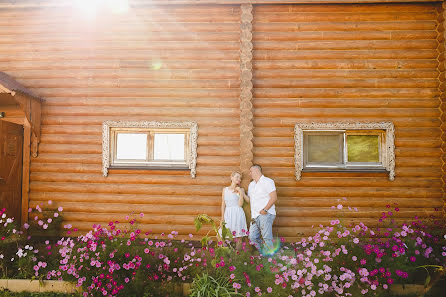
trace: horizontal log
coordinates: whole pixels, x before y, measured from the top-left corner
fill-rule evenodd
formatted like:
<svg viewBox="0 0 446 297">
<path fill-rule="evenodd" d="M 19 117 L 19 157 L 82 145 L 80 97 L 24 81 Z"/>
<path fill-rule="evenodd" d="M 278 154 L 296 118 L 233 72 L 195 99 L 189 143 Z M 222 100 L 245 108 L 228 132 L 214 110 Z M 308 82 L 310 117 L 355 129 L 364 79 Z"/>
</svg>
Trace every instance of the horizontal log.
<svg viewBox="0 0 446 297">
<path fill-rule="evenodd" d="M 324 109 L 320 108 L 305 108 L 295 109 L 273 108 L 257 108 L 254 112 L 254 116 L 271 118 L 276 117 L 283 117 L 308 118 L 332 117 L 351 118 L 380 118 L 413 117 L 424 117 L 437 118 L 441 115 L 439 109 L 427 108 L 373 108 L 356 108 L 352 109 L 342 108 L 329 108 Z"/>
<path fill-rule="evenodd" d="M 373 208 L 375 210 L 387 211 L 386 205 L 397 205 L 406 208 L 424 208 L 428 209 L 437 208 L 441 208 L 443 204 L 442 199 L 420 198 L 413 197 L 407 198 L 375 197 L 349 197 L 348 199 L 328 197 L 300 197 L 296 199 L 297 196 L 291 198 L 283 197 L 279 197 L 278 204 L 279 202 L 281 210 L 287 207 L 309 207 L 328 208 L 342 204 L 346 209 L 349 207 L 357 207 L 362 210 L 363 207 Z M 131 194 L 115 194 L 79 193 L 51 192 L 30 192 L 30 199 L 40 203 L 41 206 L 46 204 L 50 200 L 57 204 L 67 202 L 71 202 L 75 203 L 79 202 L 112 203 L 119 201 L 124 201 L 129 204 L 158 204 L 161 200 L 166 205 L 192 205 L 197 202 L 197 197 L 184 195 L 165 195 Z M 218 206 L 221 204 L 221 195 L 215 196 L 199 196 L 199 205 Z"/>
<path fill-rule="evenodd" d="M 344 209 L 343 211 L 354 211 L 355 207 L 362 211 L 366 208 L 370 210 L 382 212 L 391 210 L 394 211 L 394 206 L 403 207 L 406 209 L 415 208 L 423 208 L 433 210 L 442 208 L 442 199 L 434 198 L 436 199 L 426 198 L 400 198 L 378 197 L 352 197 L 346 198 L 318 197 L 303 197 L 298 199 L 292 198 L 279 197 L 278 203 L 282 209 L 297 207 L 312 207 L 327 208 L 332 210 L 331 207 L 341 204 L 343 205 Z M 388 209 L 388 205 L 393 208 Z"/>
<path fill-rule="evenodd" d="M 406 49 L 401 51 L 389 50 L 374 49 L 372 50 L 300 50 L 296 51 L 278 50 L 255 50 L 253 54 L 255 60 L 297 60 L 305 58 L 308 59 L 344 59 L 348 58 L 359 59 L 435 59 L 438 55 L 437 51 L 432 49 L 426 49 L 418 50 Z M 228 54 L 226 58 L 231 60 L 232 56 Z M 214 56 L 210 56 L 210 58 L 214 58 Z M 193 56 L 189 57 L 193 59 Z M 42 59 L 46 59 L 43 56 Z"/>
<path fill-rule="evenodd" d="M 221 186 L 208 186 L 208 191 L 205 193 L 201 190 L 202 186 L 198 185 L 191 185 L 186 188 L 180 185 L 169 185 L 168 187 L 161 185 L 150 185 L 128 184 L 111 184 L 75 183 L 34 182 L 30 183 L 31 191 L 42 192 L 60 192 L 83 193 L 100 193 L 137 194 L 145 194 L 149 193 L 152 195 L 185 195 L 183 194 L 195 195 L 195 197 L 213 195 L 221 197 Z"/>
<path fill-rule="evenodd" d="M 340 40 L 355 45 L 353 46 L 366 43 L 368 41 L 372 43 L 373 47 L 380 48 L 386 48 L 386 41 L 392 41 L 389 44 L 405 43 L 409 40 L 424 39 L 436 43 L 437 34 L 436 30 L 397 31 L 376 31 L 354 30 L 348 31 L 344 28 L 339 31 L 326 31 L 322 29 L 313 31 L 294 31 L 295 26 L 291 28 L 285 25 L 282 31 L 273 31 L 266 25 L 262 26 L 254 25 L 253 40 L 254 40 L 256 49 L 267 49 L 258 44 L 261 41 L 280 41 L 287 45 L 288 43 L 290 49 L 303 49 L 306 47 L 300 47 L 301 44 L 305 45 L 304 40 L 313 41 L 317 45 L 322 41 L 332 41 L 336 40 L 338 44 L 342 44 Z M 298 42 L 295 47 L 290 46 L 289 41 L 294 41 Z M 278 25 L 271 22 L 270 26 Z M 256 32 L 256 27 L 261 27 L 257 30 Z"/>
<path fill-rule="evenodd" d="M 267 118 L 254 118 L 253 121 L 255 127 L 294 127 L 297 122 L 304 123 L 310 123 L 315 121 L 312 119 L 307 119 L 285 118 L 280 119 L 274 118 L 275 119 Z M 410 117 L 406 118 L 398 118 L 392 119 L 392 121 L 396 127 L 438 127 L 441 125 L 441 121 L 437 118 L 415 118 Z M 338 121 L 339 119 L 334 117 L 330 118 L 328 117 L 324 119 L 324 122 L 329 122 Z M 370 121 L 370 119 L 364 119 L 364 121 Z"/>
<path fill-rule="evenodd" d="M 173 87 L 171 88 L 124 88 L 122 87 L 118 88 L 113 88 L 53 88 L 49 89 L 45 88 L 29 88 L 31 89 L 41 96 L 45 97 L 50 96 L 65 97 L 91 97 L 89 96 L 98 97 L 157 97 L 176 98 L 180 96 L 201 98 L 204 97 L 208 98 L 213 97 L 218 98 L 239 97 L 240 90 L 236 88 L 214 89 L 206 89 L 202 88 L 198 89 L 178 89 Z"/>
<path fill-rule="evenodd" d="M 69 126 L 84 125 L 101 125 L 105 121 L 110 120 L 110 116 L 89 116 L 87 115 L 80 117 L 73 115 L 65 115 L 61 116 L 57 115 L 46 115 L 42 120 L 42 125 L 54 126 L 65 125 Z M 169 121 L 173 122 L 182 121 L 190 121 L 192 117 L 182 116 L 183 115 L 175 116 L 156 115 L 148 117 L 143 115 L 123 115 L 119 116 L 119 120 L 126 121 Z M 198 118 L 193 118 L 197 123 L 200 128 L 204 126 L 223 127 L 234 127 L 239 125 L 238 121 L 234 120 L 228 120 L 228 118 L 214 116 L 206 117 L 202 116 Z"/>
<path fill-rule="evenodd" d="M 132 79 L 114 77 L 105 80 L 99 79 L 92 79 L 88 78 L 82 79 L 58 79 L 60 78 L 52 79 L 29 79 L 23 80 L 26 85 L 34 86 L 32 88 L 45 88 L 47 89 L 64 87 L 69 88 L 84 88 L 88 87 L 95 88 L 114 88 L 112 87 L 121 88 L 119 87 L 128 88 L 171 88 L 173 87 L 186 89 L 203 88 L 240 88 L 239 80 L 217 79 L 208 80 L 202 79 L 195 80 L 189 79 L 184 79 L 180 80 L 176 79 L 138 79 L 140 78 Z"/>
<path fill-rule="evenodd" d="M 61 106 L 44 106 L 42 108 L 42 114 L 44 115 L 48 114 L 63 115 L 71 115 L 75 114 L 79 116 L 87 115 L 91 116 L 95 115 L 104 116 L 118 116 L 122 114 L 133 115 L 145 115 L 149 116 L 154 115 L 177 116 L 182 115 L 195 116 L 198 118 L 201 116 L 213 116 L 217 115 L 220 117 L 239 117 L 239 110 L 235 108 L 203 108 L 185 107 L 181 108 L 175 107 L 161 107 L 157 108 L 145 107 L 123 107 L 103 106 L 100 108 L 94 109 L 90 107 L 79 106 L 68 108 Z"/>
<path fill-rule="evenodd" d="M 89 29 L 99 32 L 106 33 L 94 37 L 100 40 L 110 36 L 117 37 L 119 36 L 123 38 L 128 34 L 131 39 L 137 36 L 148 38 L 148 36 L 155 39 L 155 36 L 176 36 L 182 40 L 195 40 L 197 34 L 204 38 L 208 37 L 212 40 L 219 40 L 214 32 L 218 31 L 229 40 L 234 40 L 224 33 L 230 34 L 239 33 L 240 29 L 240 22 L 188 22 L 182 23 L 180 28 L 177 22 L 163 22 L 161 27 L 158 23 L 135 21 L 132 19 L 126 19 L 125 21 L 119 22 L 110 22 L 107 24 L 98 23 L 99 27 Z M 42 35 L 50 37 L 55 36 L 53 38 L 64 39 L 67 35 L 86 39 L 79 27 L 73 26 L 65 26 L 62 32 L 60 27 L 58 28 L 42 24 L 31 27 L 14 23 L 14 26 L 2 26 L 0 29 L 0 35 L 24 35 L 28 37 Z M 424 22 L 417 26 L 410 26 L 410 23 L 407 23 L 408 29 L 421 30 L 430 30 L 429 22 Z M 195 34 L 190 34 L 191 31 Z"/>
<path fill-rule="evenodd" d="M 34 29 L 18 27 L 17 26 L 4 28 L 0 29 L 0 44 L 14 44 L 19 47 L 14 40 L 14 36 L 20 35 L 28 46 L 19 45 L 23 49 L 28 49 L 32 46 L 41 48 L 56 49 L 71 43 L 74 47 L 81 48 L 90 47 L 101 48 L 104 44 L 108 43 L 112 45 L 118 44 L 126 41 L 130 44 L 147 43 L 146 46 L 151 42 L 170 42 L 174 41 L 179 43 L 200 42 L 202 46 L 207 46 L 201 42 L 222 44 L 223 48 L 231 49 L 227 46 L 237 40 L 240 34 L 240 30 L 238 24 L 234 23 L 229 23 L 225 26 L 222 24 L 216 26 L 204 23 L 201 27 L 184 24 L 181 30 L 173 31 L 171 24 L 165 23 L 166 31 L 159 31 L 160 29 L 152 24 L 146 23 L 142 28 L 137 25 L 130 27 L 127 23 L 119 28 L 112 26 L 108 29 L 114 31 L 104 34 L 98 31 L 95 37 L 96 44 L 81 44 L 86 38 L 80 29 L 74 30 L 66 29 L 62 31 L 53 32 L 49 27 L 41 27 L 38 30 Z M 220 29 L 219 34 L 214 34 L 212 31 Z M 59 47 L 52 47 L 51 44 L 59 44 Z M 70 36 L 69 41 L 66 36 Z M 173 48 L 168 45 L 167 48 Z M 225 41 L 228 45 L 224 45 Z"/>
<path fill-rule="evenodd" d="M 346 32 L 346 33 L 360 31 L 395 31 L 404 30 L 413 31 L 418 30 L 422 31 L 424 30 L 435 31 L 437 27 L 437 22 L 434 20 L 421 20 L 406 22 L 388 20 L 384 22 L 350 22 L 352 21 L 344 22 L 329 22 L 324 20 L 320 20 L 313 22 L 291 22 L 269 23 L 260 21 L 256 18 L 254 18 L 253 27 L 253 32 L 298 32 L 309 31 L 322 32 L 326 33 L 332 31 Z"/>
<path fill-rule="evenodd" d="M 19 71 L 28 70 L 52 70 L 47 72 L 62 70 L 85 69 L 87 70 L 96 69 L 100 69 L 109 71 L 113 70 L 124 70 L 124 71 L 137 69 L 142 70 L 151 69 L 160 67 L 167 70 L 172 69 L 181 69 L 188 70 L 193 69 L 206 70 L 210 69 L 215 70 L 215 69 L 235 71 L 240 68 L 238 60 L 180 60 L 152 58 L 143 60 L 137 60 L 128 58 L 124 60 L 106 59 L 100 59 L 98 58 L 93 60 L 73 59 L 68 60 L 66 59 L 56 60 L 51 63 L 44 61 L 17 61 L 16 59 L 12 65 L 9 61 L 0 62 L 1 69 L 10 70 L 15 70 Z"/>
<path fill-rule="evenodd" d="M 128 100 L 131 100 L 131 107 L 149 107 L 153 108 L 172 107 L 185 108 L 183 107 L 206 108 L 240 108 L 240 103 L 238 98 L 228 98 L 224 100 L 216 100 L 212 98 L 202 98 L 198 99 L 192 98 L 115 98 L 83 98 L 52 97 L 48 98 L 45 98 L 45 106 L 62 106 L 66 108 L 73 106 L 103 106 L 105 105 L 111 107 L 128 107 L 129 103 Z"/>
<path fill-rule="evenodd" d="M 161 80 L 172 79 L 185 79 L 189 80 L 208 79 L 233 79 L 238 78 L 239 74 L 233 69 L 174 69 L 152 69 L 154 68 L 140 69 L 135 69 L 53 69 L 52 71 L 40 70 L 16 70 L 8 71 L 9 76 L 20 77 L 20 79 L 101 79 L 151 79 Z M 409 72 L 420 77 L 429 77 L 430 72 L 427 70 L 419 70 L 420 74 L 416 71 Z M 397 71 L 393 73 L 400 73 L 403 75 L 408 71 Z M 135 100 L 141 100 L 146 98 L 135 98 Z M 183 98 L 191 100 L 196 98 Z M 372 75 L 373 71 L 368 73 Z M 65 98 L 57 98 L 61 100 Z M 213 98 L 206 98 L 210 100 Z M 92 100 L 93 98 L 87 98 Z"/>
<path fill-rule="evenodd" d="M 188 13 L 172 14 L 164 12 L 160 12 L 155 10 L 156 11 L 150 11 L 146 14 L 142 15 L 138 15 L 138 21 L 141 23 L 154 23 L 161 24 L 165 22 L 169 22 L 173 18 L 176 23 L 186 23 L 190 22 L 194 23 L 199 22 L 209 23 L 216 22 L 228 22 L 233 23 L 238 21 L 240 13 L 225 14 L 219 13 L 215 11 L 204 14 L 196 14 L 192 12 Z M 0 26 L 7 26 L 13 23 L 17 24 L 19 26 L 56 26 L 62 23 L 75 24 L 79 25 L 80 19 L 72 18 L 58 14 L 60 15 L 55 15 L 50 18 L 35 18 L 17 19 L 17 17 L 2 17 L 0 21 Z M 98 27 L 101 27 L 100 21 L 98 21 Z M 85 27 L 87 31 L 89 27 Z M 422 20 L 424 18 L 418 18 Z M 107 23 L 103 23 L 104 26 Z"/>
<path fill-rule="evenodd" d="M 279 107 L 288 108 L 294 107 L 305 108 L 438 108 L 440 104 L 439 100 L 435 98 L 405 99 L 359 99 L 350 99 L 338 98 L 334 99 L 330 98 L 319 99 L 315 98 L 314 99 L 286 98 L 254 98 L 253 103 L 255 108 Z"/>
<path fill-rule="evenodd" d="M 254 13 L 272 13 L 270 12 L 278 13 L 301 12 L 299 13 L 318 12 L 335 12 L 349 13 L 388 12 L 392 13 L 405 12 L 430 12 L 435 9 L 434 5 L 417 3 L 406 3 L 402 4 L 398 3 L 386 4 L 382 3 L 378 3 L 370 5 L 362 5 L 359 3 L 351 3 L 347 5 L 335 3 L 328 5 L 318 5 L 307 3 L 308 4 L 290 5 L 292 4 L 260 5 L 256 5 L 254 8 Z"/>
<path fill-rule="evenodd" d="M 343 98 L 362 98 L 366 97 L 373 98 L 418 98 L 422 97 L 427 98 L 438 98 L 440 91 L 436 88 L 332 88 L 334 89 L 328 88 L 254 88 L 253 91 L 254 98 L 260 97 L 263 98 L 336 98 L 340 97 Z"/>
<path fill-rule="evenodd" d="M 31 172 L 49 172 L 72 173 L 82 173 L 87 174 L 89 173 L 102 174 L 102 164 L 97 164 L 67 163 L 43 163 L 33 162 L 31 165 Z M 139 170 L 131 169 L 109 169 L 109 176 L 116 174 L 136 175 L 157 176 L 186 176 L 190 178 L 190 172 L 186 170 L 177 170 L 137 169 Z M 211 176 L 230 176 L 231 172 L 239 169 L 239 165 L 231 165 L 219 164 L 216 166 L 212 166 L 200 167 L 200 175 L 195 178 L 199 179 L 200 177 Z"/>
<path fill-rule="evenodd" d="M 170 185 L 168 187 L 161 185 L 112 184 L 72 183 L 38 182 L 31 182 L 30 186 L 31 191 L 42 192 L 60 192 L 83 193 L 114 193 L 137 194 L 150 193 L 156 195 L 170 195 L 185 194 L 187 189 L 187 194 L 196 196 L 205 195 L 221 195 L 221 187 L 216 186 L 210 187 L 204 194 L 201 186 L 191 185 L 186 188 L 184 186 Z M 393 196 L 394 198 L 405 197 L 442 198 L 443 194 L 442 188 L 409 188 L 389 187 L 375 191 L 370 191 L 370 188 L 360 188 L 342 187 L 330 188 L 324 187 L 302 188 L 297 189 L 293 187 L 281 187 L 278 191 L 278 195 L 282 197 L 315 197 L 332 195 L 334 197 L 355 197 L 368 196 L 373 197 L 380 196 L 382 197 Z"/>
<path fill-rule="evenodd" d="M 419 69 L 423 68 L 436 69 L 438 62 L 436 59 L 363 59 L 355 59 L 352 57 L 349 59 L 338 59 L 334 60 L 332 59 L 322 58 L 315 60 L 300 59 L 286 60 L 254 60 L 253 63 L 255 69 L 370 69 L 376 71 L 376 69 Z"/>
<path fill-rule="evenodd" d="M 324 41 L 333 43 L 333 40 L 340 41 L 348 41 L 353 44 L 354 48 L 358 49 L 356 45 L 366 43 L 368 40 L 374 48 L 386 48 L 390 44 L 397 44 L 402 42 L 401 47 L 408 48 L 403 45 L 408 43 L 406 42 L 421 39 L 431 40 L 432 46 L 438 45 L 437 32 L 433 30 L 427 31 L 418 30 L 416 31 L 359 31 L 362 35 L 358 35 L 358 30 L 344 31 L 302 31 L 286 30 L 286 25 L 283 31 L 269 31 L 266 27 L 264 30 L 254 31 L 253 38 L 256 49 L 270 49 L 270 47 L 263 48 L 259 43 L 265 41 L 280 41 L 288 45 L 290 49 L 306 49 L 304 42 L 302 47 L 299 42 L 296 47 L 292 47 L 288 42 L 293 40 L 298 41 L 308 40 L 321 42 Z"/>
<path fill-rule="evenodd" d="M 63 206 L 64 213 L 82 212 L 91 213 L 104 213 L 111 214 L 115 213 L 122 214 L 140 213 L 153 214 L 161 214 L 165 215 L 174 214 L 178 214 L 194 216 L 202 213 L 206 213 L 210 215 L 220 215 L 220 206 L 209 206 L 199 205 L 198 203 L 190 205 L 163 205 L 158 203 L 156 204 L 138 204 L 116 203 L 96 203 L 90 202 L 86 203 L 78 202 L 74 203 L 70 202 L 62 202 L 57 205 Z M 34 201 L 30 200 L 30 207 L 35 208 L 39 201 Z M 193 223 L 193 216 L 190 222 Z"/>
<path fill-rule="evenodd" d="M 284 78 L 351 78 L 364 78 L 368 79 L 375 78 L 429 78 L 433 79 L 438 77 L 439 73 L 437 70 L 432 67 L 432 69 L 409 69 L 411 70 L 403 69 L 394 70 L 384 69 L 306 69 L 255 69 L 254 76 L 256 79 L 275 78 L 279 77 Z M 29 71 L 25 71 L 24 73 L 16 73 L 23 77 Z"/>
<path fill-rule="evenodd" d="M 395 168 L 396 175 L 399 179 L 399 177 L 418 177 L 441 178 L 442 174 L 441 168 L 423 167 L 405 167 L 400 165 Z M 321 178 L 325 177 L 329 178 L 338 177 L 343 177 L 348 178 L 355 177 L 366 177 L 371 178 L 373 177 L 388 178 L 388 173 L 364 172 L 302 172 L 303 178 L 308 178 L 312 177 Z M 285 167 L 263 166 L 263 171 L 266 176 L 277 177 L 286 177 L 295 179 L 295 171 L 294 167 Z"/>
<path fill-rule="evenodd" d="M 380 21 L 414 21 L 418 20 L 425 21 L 429 21 L 436 20 L 436 12 L 432 11 L 412 12 L 399 13 L 401 12 L 388 13 L 384 13 L 372 11 L 363 14 L 357 13 L 349 13 L 315 12 L 301 13 L 297 11 L 295 12 L 282 13 L 266 12 L 256 12 L 256 22 L 264 22 L 268 23 L 275 22 L 315 22 L 323 20 L 327 22 L 357 22 Z"/>
<path fill-rule="evenodd" d="M 130 52 L 135 49 L 140 50 L 158 51 L 181 50 L 189 50 L 193 51 L 202 50 L 237 50 L 240 45 L 237 41 L 186 41 L 177 40 L 174 36 L 169 36 L 171 39 L 162 41 L 148 39 L 143 41 L 135 40 L 115 40 L 111 38 L 107 40 L 97 40 L 94 45 L 85 43 L 80 39 L 76 45 L 73 45 L 74 40 L 70 39 L 69 42 L 63 40 L 57 41 L 45 40 L 45 43 L 29 43 L 24 37 L 24 44 L 17 44 L 12 38 L 6 39 L 0 37 L 0 43 L 6 47 L 0 48 L 0 53 L 4 53 L 19 52 L 24 53 L 32 51 L 37 53 L 54 52 L 67 52 L 86 51 L 90 52 L 101 51 L 105 49 L 112 51 L 128 50 Z M 420 41 L 417 46 L 412 46 L 415 48 L 427 48 Z M 233 40 L 238 40 L 234 38 Z"/>
<path fill-rule="evenodd" d="M 408 50 L 417 49 L 421 50 L 437 48 L 438 44 L 437 39 L 413 40 L 344 40 L 340 41 L 336 40 L 313 40 L 303 41 L 297 36 L 280 36 L 279 37 L 273 36 L 270 33 L 265 36 L 258 34 L 257 39 L 254 40 L 253 44 L 256 51 L 261 50 L 299 50 L 360 50 L 373 49 L 382 50 L 389 49 Z M 428 37 L 436 38 L 436 32 L 434 32 Z M 365 32 L 358 32 L 364 37 Z M 419 36 L 414 35 L 414 39 Z M 420 36 L 421 38 L 425 36 Z"/>
<path fill-rule="evenodd" d="M 162 60 L 166 59 L 185 60 L 217 60 L 221 59 L 226 60 L 237 60 L 239 57 L 239 50 L 209 50 L 204 53 L 199 50 L 145 50 L 133 49 L 130 56 L 129 50 L 96 50 L 92 51 L 71 49 L 70 51 L 47 51 L 38 53 L 34 53 L 30 50 L 26 52 L 22 51 L 14 56 L 14 61 L 46 61 L 49 63 L 65 59 L 87 60 L 102 59 L 122 59 L 143 60 L 147 61 L 149 57 L 155 57 Z M 11 55 L 6 55 L 10 58 L 5 58 L 5 55 L 0 56 L 0 61 L 11 61 Z M 420 50 L 420 57 L 429 56 L 429 51 Z"/>
<path fill-rule="evenodd" d="M 108 184 L 120 183 L 131 184 L 156 184 L 168 186 L 172 184 L 181 185 L 192 185 L 215 186 L 223 187 L 229 185 L 229 174 L 226 176 L 201 176 L 196 179 L 190 179 L 190 176 L 166 176 L 144 175 L 144 176 L 120 174 L 110 174 L 107 178 L 97 174 L 79 173 L 33 172 L 31 175 L 31 180 L 41 182 L 70 182 Z M 388 178 L 363 178 L 359 177 L 355 178 L 338 177 L 334 178 L 306 178 L 305 180 L 297 181 L 292 178 L 275 177 L 274 180 L 277 187 L 295 187 L 299 188 L 308 187 L 367 187 L 373 188 L 386 187 L 406 187 L 429 188 L 442 188 L 442 182 L 440 179 L 424 178 L 400 178 L 394 181 L 389 181 Z"/>
<path fill-rule="evenodd" d="M 438 79 L 404 78 L 363 78 L 359 79 L 355 78 L 332 78 L 328 77 L 326 78 L 308 78 L 304 79 L 294 78 L 295 79 L 288 78 L 260 79 L 254 78 L 253 83 L 255 88 L 434 88 L 438 87 Z"/>
</svg>

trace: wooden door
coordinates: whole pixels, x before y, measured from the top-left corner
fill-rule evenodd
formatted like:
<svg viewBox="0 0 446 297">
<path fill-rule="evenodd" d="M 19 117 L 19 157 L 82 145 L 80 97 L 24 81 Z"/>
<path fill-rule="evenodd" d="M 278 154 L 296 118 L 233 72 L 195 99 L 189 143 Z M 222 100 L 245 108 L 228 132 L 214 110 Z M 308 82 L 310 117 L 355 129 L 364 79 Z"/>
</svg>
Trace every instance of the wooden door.
<svg viewBox="0 0 446 297">
<path fill-rule="evenodd" d="M 6 208 L 7 217 L 14 217 L 16 222 L 20 225 L 21 213 L 21 207 L 22 169 L 23 147 L 23 126 L 16 124 L 0 120 L 0 209 Z"/>
</svg>

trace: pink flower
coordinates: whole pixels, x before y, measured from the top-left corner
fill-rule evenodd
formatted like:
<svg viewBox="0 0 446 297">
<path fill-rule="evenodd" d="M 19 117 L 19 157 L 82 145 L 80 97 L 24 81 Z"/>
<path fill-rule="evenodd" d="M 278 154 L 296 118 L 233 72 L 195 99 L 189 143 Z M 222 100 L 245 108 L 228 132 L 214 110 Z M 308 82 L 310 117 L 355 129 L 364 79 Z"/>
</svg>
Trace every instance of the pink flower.
<svg viewBox="0 0 446 297">
<path fill-rule="evenodd" d="M 270 287 L 268 287 L 267 290 L 268 293 L 271 293 L 272 292 L 272 288 Z"/>
<path fill-rule="evenodd" d="M 342 204 L 338 204 L 340 205 L 337 205 L 337 209 L 341 210 L 343 208 Z"/>
<path fill-rule="evenodd" d="M 58 211 L 60 212 L 63 211 L 63 207 L 59 206 L 61 207 L 58 207 Z"/>
</svg>

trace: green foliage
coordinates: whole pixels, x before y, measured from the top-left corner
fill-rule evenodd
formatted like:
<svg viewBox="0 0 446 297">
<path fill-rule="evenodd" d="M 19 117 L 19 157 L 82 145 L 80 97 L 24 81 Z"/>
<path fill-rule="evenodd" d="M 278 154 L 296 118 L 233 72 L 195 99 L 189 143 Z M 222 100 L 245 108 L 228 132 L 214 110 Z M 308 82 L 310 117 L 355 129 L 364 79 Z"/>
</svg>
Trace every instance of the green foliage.
<svg viewBox="0 0 446 297">
<path fill-rule="evenodd" d="M 205 272 L 201 275 L 198 275 L 194 280 L 192 284 L 191 292 L 190 297 L 217 297 L 242 296 L 241 294 L 237 293 L 230 283 L 229 278 L 222 275 L 214 277 Z"/>
<path fill-rule="evenodd" d="M 78 293 L 74 294 L 59 293 L 51 292 L 37 293 L 39 292 L 12 292 L 8 290 L 1 290 L 0 292 L 0 296 L 5 297 L 75 297 L 80 296 Z"/>
<path fill-rule="evenodd" d="M 219 243 L 227 239 L 232 240 L 233 238 L 231 231 L 227 228 L 225 222 L 221 222 L 217 225 L 214 219 L 212 219 L 209 215 L 205 214 L 200 214 L 194 219 L 194 223 L 197 233 L 201 229 L 203 225 L 211 225 L 211 229 L 207 233 L 201 240 L 202 246 L 208 246 L 209 241 L 214 237 Z M 209 234 L 213 231 L 215 235 L 211 236 Z"/>
</svg>

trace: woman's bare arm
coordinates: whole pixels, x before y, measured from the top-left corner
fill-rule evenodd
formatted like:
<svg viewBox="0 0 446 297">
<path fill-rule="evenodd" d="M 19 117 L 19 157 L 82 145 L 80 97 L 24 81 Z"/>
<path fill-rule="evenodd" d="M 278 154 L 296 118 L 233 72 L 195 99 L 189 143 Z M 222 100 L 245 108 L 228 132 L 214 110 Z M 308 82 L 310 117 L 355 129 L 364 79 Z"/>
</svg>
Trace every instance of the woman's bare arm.
<svg viewBox="0 0 446 297">
<path fill-rule="evenodd" d="M 221 221 L 224 221 L 225 205 L 224 192 L 224 188 L 222 191 L 222 196 L 221 211 Z"/>
</svg>

